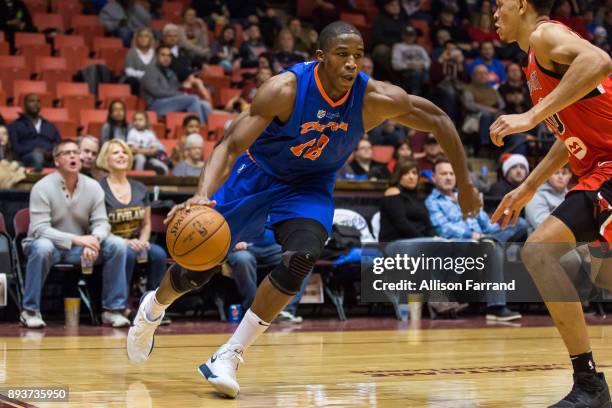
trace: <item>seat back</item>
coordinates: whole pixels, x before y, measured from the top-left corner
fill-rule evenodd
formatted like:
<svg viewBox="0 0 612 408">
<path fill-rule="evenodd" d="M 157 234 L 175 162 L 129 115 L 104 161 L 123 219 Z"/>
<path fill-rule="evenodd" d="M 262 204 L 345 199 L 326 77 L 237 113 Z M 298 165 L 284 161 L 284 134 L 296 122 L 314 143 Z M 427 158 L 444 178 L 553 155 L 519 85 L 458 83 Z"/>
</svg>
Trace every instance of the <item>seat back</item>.
<svg viewBox="0 0 612 408">
<path fill-rule="evenodd" d="M 27 235 L 30 219 L 30 215 L 29 208 L 24 208 L 17 211 L 14 217 L 13 222 L 15 234 L 15 237 L 18 237 L 20 235 Z"/>
</svg>

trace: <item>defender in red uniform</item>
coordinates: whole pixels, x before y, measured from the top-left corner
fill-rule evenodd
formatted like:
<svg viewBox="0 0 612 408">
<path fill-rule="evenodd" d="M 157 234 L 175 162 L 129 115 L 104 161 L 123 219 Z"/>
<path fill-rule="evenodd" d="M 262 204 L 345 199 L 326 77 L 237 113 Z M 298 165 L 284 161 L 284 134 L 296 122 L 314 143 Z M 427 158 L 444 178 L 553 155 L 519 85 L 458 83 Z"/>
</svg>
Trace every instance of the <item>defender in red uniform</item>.
<svg viewBox="0 0 612 408">
<path fill-rule="evenodd" d="M 524 114 L 500 116 L 490 127 L 491 140 L 500 147 L 505 136 L 530 130 L 543 120 L 559 137 L 546 156 L 520 186 L 505 196 L 492 218 L 493 223 L 499 221 L 503 227 L 517 220 L 522 209 L 532 198 L 537 188 L 557 170 L 569 161 L 572 171 L 580 177 L 579 183 L 567 196 L 565 200 L 531 235 L 522 252 L 523 261 L 544 299 L 567 300 L 563 302 L 546 302 L 549 311 L 568 349 L 574 370 L 574 386 L 567 396 L 552 407 L 563 408 L 612 407 L 609 391 L 603 374 L 596 371 L 582 308 L 575 289 L 558 260 L 579 243 L 598 241 L 603 244 L 592 259 L 592 271 L 597 284 L 612 288 L 612 258 L 605 258 L 610 253 L 603 250 L 611 240 L 612 218 L 612 111 L 612 61 L 608 55 L 561 24 L 550 20 L 548 16 L 554 0 L 498 0 L 494 16 L 498 33 L 503 42 L 516 42 L 529 55 L 525 71 L 534 107 Z"/>
</svg>

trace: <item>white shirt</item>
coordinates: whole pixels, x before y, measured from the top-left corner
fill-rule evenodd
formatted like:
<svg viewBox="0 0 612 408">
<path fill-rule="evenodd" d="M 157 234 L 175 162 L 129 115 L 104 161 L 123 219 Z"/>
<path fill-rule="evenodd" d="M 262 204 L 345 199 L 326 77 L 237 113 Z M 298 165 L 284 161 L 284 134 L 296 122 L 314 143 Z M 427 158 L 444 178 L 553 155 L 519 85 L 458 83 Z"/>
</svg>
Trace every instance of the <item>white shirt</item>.
<svg viewBox="0 0 612 408">
<path fill-rule="evenodd" d="M 132 127 L 127 136 L 127 144 L 133 146 L 141 148 L 146 148 L 150 147 L 158 141 L 155 135 L 151 130 L 147 129 L 140 131 Z"/>
</svg>

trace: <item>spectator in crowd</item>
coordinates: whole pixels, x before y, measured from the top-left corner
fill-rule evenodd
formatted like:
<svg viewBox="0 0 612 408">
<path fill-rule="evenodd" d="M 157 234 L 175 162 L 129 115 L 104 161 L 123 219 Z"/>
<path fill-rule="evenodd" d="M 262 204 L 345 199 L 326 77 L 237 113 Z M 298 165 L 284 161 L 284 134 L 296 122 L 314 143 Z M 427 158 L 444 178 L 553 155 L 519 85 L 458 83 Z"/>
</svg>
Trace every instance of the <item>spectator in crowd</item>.
<svg viewBox="0 0 612 408">
<path fill-rule="evenodd" d="M 224 1 L 220 0 L 215 0 L 201 1 L 194 0 L 192 3 L 192 7 L 194 7 L 197 13 L 197 16 L 207 21 L 215 22 L 220 20 L 225 21 L 229 16 L 227 9 L 224 4 Z"/>
<path fill-rule="evenodd" d="M 252 242 L 240 242 L 235 245 L 234 250 L 228 254 L 228 263 L 231 267 L 232 271 L 232 276 L 235 281 L 239 293 L 242 298 L 242 304 L 243 310 L 248 310 L 254 300 L 258 282 L 257 275 L 257 265 L 277 266 L 281 261 L 282 253 L 282 248 L 276 241 L 272 230 L 266 229 L 264 233 L 258 238 Z M 282 322 L 301 323 L 303 319 L 295 315 L 298 303 L 302 296 L 308 282 L 309 276 L 303 282 L 300 290 L 289 304 L 279 315 L 276 321 Z"/>
<path fill-rule="evenodd" d="M 96 160 L 99 150 L 99 140 L 93 136 L 84 136 L 77 139 L 77 144 L 80 151 L 81 173 L 97 180 L 99 180 L 101 175 L 99 170 L 96 166 Z"/>
<path fill-rule="evenodd" d="M 433 27 L 431 31 L 431 36 L 434 47 L 440 47 L 444 45 L 444 42 L 438 42 L 438 32 L 444 30 L 449 34 L 446 40 L 454 40 L 462 51 L 469 53 L 472 51 L 472 44 L 468 32 L 460 25 L 455 22 L 455 8 L 447 4 L 441 11 L 438 22 Z"/>
<path fill-rule="evenodd" d="M 241 45 L 239 51 L 240 61 L 240 66 L 243 68 L 252 68 L 258 66 L 258 58 L 261 54 L 266 52 L 267 48 L 262 40 L 260 28 L 257 24 L 250 24 L 246 31 L 247 39 Z"/>
<path fill-rule="evenodd" d="M 124 73 L 125 77 L 124 81 L 130 85 L 132 94 L 139 95 L 139 84 L 140 80 L 144 75 L 147 68 L 155 63 L 155 57 L 154 40 L 152 32 L 147 28 L 142 28 L 136 31 L 132 42 L 132 46 L 127 53 L 124 65 Z"/>
<path fill-rule="evenodd" d="M 297 63 L 305 61 L 305 55 L 296 51 L 294 47 L 294 38 L 291 32 L 287 28 L 280 31 L 278 38 L 277 50 L 273 55 L 274 60 L 276 61 L 280 69 L 286 69 Z"/>
<path fill-rule="evenodd" d="M 568 187 L 572 174 L 567 165 L 554 173 L 545 183 L 540 186 L 531 200 L 525 207 L 525 216 L 528 223 L 531 228 L 536 229 L 552 212 L 564 199 L 568 191 Z"/>
<path fill-rule="evenodd" d="M 221 65 L 226 73 L 230 73 L 233 71 L 235 63 L 239 57 L 239 52 L 236 46 L 236 37 L 235 28 L 231 25 L 225 25 L 223 28 L 218 39 L 216 39 L 213 43 L 211 51 L 211 63 Z"/>
<path fill-rule="evenodd" d="M 391 60 L 392 48 L 394 44 L 399 43 L 402 39 L 402 35 L 408 22 L 401 9 L 399 0 L 385 0 L 383 8 L 372 24 L 371 33 L 371 43 L 373 44 L 372 57 L 377 71 L 377 75 L 383 79 L 393 79 L 393 74 Z"/>
<path fill-rule="evenodd" d="M 202 136 L 196 132 L 187 136 L 184 143 L 184 159 L 177 163 L 173 170 L 173 175 L 178 176 L 182 176 L 199 177 L 201 173 L 205 163 L 202 157 L 204 142 Z"/>
<path fill-rule="evenodd" d="M 32 21 L 31 15 L 25 3 L 21 0 L 13 0 L 9 1 L 0 1 L 0 31 L 4 32 L 5 38 L 11 45 L 11 52 L 15 53 L 14 40 L 15 32 L 31 32 L 36 31 Z"/>
<path fill-rule="evenodd" d="M 269 68 L 260 68 L 254 78 L 249 78 L 244 80 L 241 87 L 241 93 L 228 101 L 225 107 L 225 111 L 240 113 L 248 107 L 252 101 L 259 87 L 268 79 L 272 77 L 272 70 Z"/>
<path fill-rule="evenodd" d="M 498 224 L 492 224 L 487 213 L 481 210 L 477 217 L 471 217 L 464 221 L 457 199 L 455 174 L 447 159 L 440 159 L 435 163 L 432 174 L 432 178 L 435 188 L 426 200 L 426 204 L 430 214 L 432 224 L 436 230 L 438 235 L 447 239 L 480 239 L 486 236 L 501 242 L 517 241 L 521 238 L 526 238 L 526 222 L 521 217 L 516 226 L 509 226 L 502 230 Z"/>
<path fill-rule="evenodd" d="M 314 0 L 315 6 L 312 12 L 312 18 L 315 28 L 320 31 L 329 24 L 340 19 L 340 14 L 344 12 L 350 12 L 354 10 L 353 6 L 354 2 L 353 0 Z"/>
<path fill-rule="evenodd" d="M 406 138 L 406 129 L 393 120 L 385 120 L 382 124 L 371 130 L 368 136 L 368 140 L 374 145 L 386 145 L 395 146 Z"/>
<path fill-rule="evenodd" d="M 179 27 L 174 24 L 166 24 L 162 31 L 162 40 L 161 44 L 169 48 L 171 53 L 170 69 L 172 69 L 182 84 L 191 77 L 194 71 L 194 65 L 189 52 L 186 49 L 179 45 Z M 201 62 L 200 65 L 195 68 L 197 71 L 201 66 Z"/>
<path fill-rule="evenodd" d="M 9 135 L 8 128 L 4 124 L 0 124 L 0 161 L 4 160 L 11 161 L 13 160 L 13 155 L 11 151 Z"/>
<path fill-rule="evenodd" d="M 373 77 L 374 67 L 374 66 L 373 62 L 371 58 L 365 55 L 362 59 L 362 66 L 361 68 L 362 72 L 366 73 L 368 76 Z"/>
<path fill-rule="evenodd" d="M 101 143 L 103 144 L 108 141 L 114 139 L 119 139 L 125 141 L 127 140 L 127 135 L 131 127 L 129 125 L 127 121 L 127 110 L 124 102 L 119 100 L 115 100 L 110 103 L 108 110 L 107 120 L 101 129 Z"/>
<path fill-rule="evenodd" d="M 99 13 L 99 19 L 108 34 L 122 38 L 125 47 L 129 47 L 133 33 L 137 30 L 148 26 L 152 18 L 148 1 L 144 0 L 109 0 Z"/>
<path fill-rule="evenodd" d="M 500 86 L 498 90 L 506 102 L 506 112 L 512 114 L 517 114 L 525 112 L 531 108 L 531 100 L 529 91 L 521 69 L 520 65 L 516 63 L 509 63 L 506 69 L 507 73 L 507 80 Z M 521 94 L 521 97 L 516 97 L 517 92 Z"/>
<path fill-rule="evenodd" d="M 610 43 L 608 39 L 608 34 L 605 28 L 600 26 L 595 29 L 593 35 L 593 44 L 607 52 L 610 53 L 611 47 Z"/>
<path fill-rule="evenodd" d="M 496 199 L 496 204 L 498 204 L 505 195 L 520 185 L 527 177 L 529 173 L 529 165 L 526 157 L 520 154 L 511 154 L 502 162 L 502 170 L 503 178 L 492 185 L 488 194 Z"/>
<path fill-rule="evenodd" d="M 34 167 L 34 171 L 41 172 L 44 166 L 53 166 L 52 154 L 53 147 L 61 141 L 61 137 L 57 128 L 50 122 L 40 116 L 41 104 L 40 97 L 36 94 L 32 93 L 25 96 L 23 108 L 25 112 L 20 114 L 18 119 L 13 122 L 8 126 L 10 143 L 14 157 L 17 160 L 27 167 Z"/>
<path fill-rule="evenodd" d="M 355 151 L 353 160 L 339 171 L 339 175 L 342 177 L 352 176 L 354 178 L 376 180 L 386 180 L 390 179 L 390 174 L 385 164 L 372 160 L 373 152 L 372 145 L 370 141 L 366 139 L 361 139 L 358 144 Z"/>
<path fill-rule="evenodd" d="M 588 6 L 583 9 L 582 14 L 582 20 L 588 32 L 592 38 L 594 34 L 595 29 L 601 25 L 595 18 L 595 10 L 592 6 Z"/>
<path fill-rule="evenodd" d="M 465 120 L 462 128 L 465 133 L 477 133 L 479 136 L 479 147 L 486 146 L 491 146 L 489 134 L 489 127 L 502 112 L 505 107 L 505 103 L 499 92 L 491 87 L 488 83 L 488 71 L 486 66 L 482 65 L 477 65 L 474 69 L 472 77 L 472 83 L 466 86 L 463 92 L 461 100 L 464 108 L 468 114 Z"/>
<path fill-rule="evenodd" d="M 206 122 L 208 114 L 212 111 L 212 107 L 207 101 L 201 100 L 196 95 L 191 95 L 183 94 L 180 90 L 181 85 L 177 76 L 170 67 L 172 54 L 169 46 L 160 46 L 157 50 L 157 60 L 156 64 L 147 68 L 146 72 L 141 81 L 141 93 L 147 104 L 147 109 L 156 111 L 158 115 L 163 117 L 167 112 L 193 112 L 197 114 L 202 122 Z"/>
<path fill-rule="evenodd" d="M 84 262 L 103 263 L 102 280 L 102 306 L 104 310 L 102 317 L 103 322 L 114 327 L 130 326 L 130 321 L 121 313 L 126 307 L 128 295 L 125 272 L 126 246 L 122 239 L 111 234 L 104 202 L 104 192 L 97 182 L 79 173 L 81 166 L 78 147 L 74 141 L 63 140 L 53 148 L 53 155 L 57 171 L 44 177 L 33 186 L 30 195 L 30 223 L 27 237 L 23 242 L 24 252 L 27 257 L 25 285 L 20 320 L 27 328 L 41 328 L 45 326 L 40 311 L 40 302 L 42 287 L 52 265 L 59 262 L 80 265 Z"/>
<path fill-rule="evenodd" d="M 561 0 L 556 2 L 556 4 L 551 14 L 551 18 L 564 24 L 584 38 L 589 39 L 589 34 L 581 18 L 573 13 L 571 1 L 567 0 Z"/>
<path fill-rule="evenodd" d="M 201 122 L 197 115 L 188 115 L 183 118 L 182 127 L 183 133 L 180 141 L 176 144 L 171 153 L 170 159 L 172 163 L 176 164 L 180 161 L 184 159 L 185 155 L 185 149 L 184 144 L 185 140 L 185 136 L 193 134 L 201 134 Z"/>
<path fill-rule="evenodd" d="M 126 248 L 125 271 L 127 288 L 131 286 L 133 274 L 137 263 L 146 263 L 147 281 L 147 291 L 158 287 L 165 272 L 167 254 L 161 246 L 150 242 L 151 234 L 151 206 L 146 186 L 140 182 L 127 178 L 127 172 L 131 169 L 133 158 L 129 146 L 121 140 L 116 139 L 108 142 L 103 145 L 97 161 L 97 166 L 108 172 L 108 176 L 99 181 L 105 196 L 104 200 L 112 234 L 122 239 Z"/>
<path fill-rule="evenodd" d="M 401 239 L 407 239 L 427 237 L 434 237 L 435 231 L 430 220 L 428 211 L 423 198 L 419 196 L 418 189 L 419 175 L 416 161 L 412 159 L 405 159 L 398 163 L 393 174 L 389 188 L 385 191 L 381 204 L 381 222 L 379 238 L 379 242 L 389 242 Z"/>
<path fill-rule="evenodd" d="M 307 56 L 312 56 L 315 52 L 317 47 L 317 43 L 318 35 L 316 31 L 311 29 L 306 31 L 302 26 L 301 20 L 296 17 L 290 19 L 288 27 L 294 38 L 295 46 L 295 50 Z"/>
<path fill-rule="evenodd" d="M 493 43 L 496 48 L 501 47 L 501 43 L 499 37 L 496 32 L 493 26 L 492 17 L 490 13 L 481 13 L 478 19 L 478 25 L 469 28 L 468 32 L 471 40 L 472 40 L 472 47 L 475 49 L 479 48 L 479 44 L 485 41 L 489 41 Z"/>
<path fill-rule="evenodd" d="M 208 26 L 203 20 L 197 17 L 196 10 L 190 7 L 183 11 L 183 25 L 178 27 L 178 43 L 181 48 L 187 50 L 192 59 L 199 59 L 203 62 L 208 60 L 210 57 L 210 44 L 208 36 Z"/>
<path fill-rule="evenodd" d="M 438 58 L 433 60 L 431 65 L 429 74 L 431 86 L 433 87 L 431 98 L 457 125 L 460 121 L 459 96 L 468 79 L 466 73 L 464 57 L 456 42 L 449 40 L 444 43 L 444 47 Z"/>
<path fill-rule="evenodd" d="M 480 56 L 473 61 L 468 67 L 468 72 L 470 76 L 473 76 L 476 67 L 483 65 L 487 68 L 488 73 L 487 77 L 487 81 L 490 86 L 497 88 L 502 82 L 506 81 L 506 75 L 505 68 L 502 62 L 495 58 L 495 50 L 493 42 L 489 41 L 480 42 Z"/>
<path fill-rule="evenodd" d="M 163 154 L 163 146 L 159 141 L 154 133 L 150 128 L 150 122 L 147 113 L 143 111 L 134 112 L 132 127 L 128 133 L 127 140 L 127 144 L 131 149 L 133 155 L 134 169 L 141 171 L 147 168 L 151 168 L 159 175 L 166 175 L 169 171 L 168 167 L 164 161 L 159 158 L 160 154 Z"/>
<path fill-rule="evenodd" d="M 399 75 L 402 86 L 408 93 L 416 95 L 421 95 L 421 90 L 424 82 L 428 81 L 428 72 L 431 62 L 428 54 L 424 47 L 416 43 L 417 37 L 417 33 L 413 27 L 407 26 L 402 35 L 402 42 L 394 43 L 392 51 L 392 59 L 391 63 L 393 68 Z"/>
<path fill-rule="evenodd" d="M 512 238 L 526 238 L 526 222 L 524 225 L 510 226 L 501 231 L 499 224 L 492 224 L 487 214 L 482 209 L 476 218 L 471 217 L 464 221 L 461 210 L 457 201 L 457 195 L 455 191 L 456 179 L 451 165 L 445 158 L 436 162 L 433 171 L 433 180 L 435 187 L 425 202 L 430 216 L 431 223 L 438 236 L 446 239 L 471 240 L 491 239 L 503 243 L 507 242 Z M 506 294 L 502 291 L 487 291 L 487 303 L 488 309 L 486 319 L 494 321 L 508 321 L 521 318 L 520 314 L 511 310 L 506 307 Z M 495 265 L 490 264 L 484 271 L 487 277 L 487 281 L 494 282 L 504 282 L 503 267 L 503 249 L 496 245 L 496 260 Z"/>
<path fill-rule="evenodd" d="M 439 160 L 444 157 L 444 155 L 441 147 L 437 140 L 433 134 L 429 133 L 426 138 L 423 145 L 423 149 L 424 157 L 421 157 L 418 162 L 418 167 L 419 171 L 432 171 L 435 163 Z"/>
<path fill-rule="evenodd" d="M 410 159 L 416 160 L 413 154 L 410 138 L 406 138 L 399 143 L 395 146 L 392 158 L 387 165 L 389 172 L 393 175 L 395 171 L 396 167 L 400 162 Z"/>
</svg>

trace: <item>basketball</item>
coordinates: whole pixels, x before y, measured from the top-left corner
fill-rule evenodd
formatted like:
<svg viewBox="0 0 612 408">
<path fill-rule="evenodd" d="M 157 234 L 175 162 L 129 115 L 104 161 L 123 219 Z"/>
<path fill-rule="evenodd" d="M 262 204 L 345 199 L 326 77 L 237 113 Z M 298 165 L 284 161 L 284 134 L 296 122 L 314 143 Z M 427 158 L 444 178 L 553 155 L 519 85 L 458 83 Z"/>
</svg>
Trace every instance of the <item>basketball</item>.
<svg viewBox="0 0 612 408">
<path fill-rule="evenodd" d="M 229 249 L 231 238 L 229 226 L 223 216 L 215 210 L 207 206 L 197 205 L 177 212 L 169 224 L 167 229 L 166 242 L 168 250 L 171 256 L 178 264 L 187 269 L 199 271 L 207 270 L 219 264 L 225 257 Z"/>
</svg>

